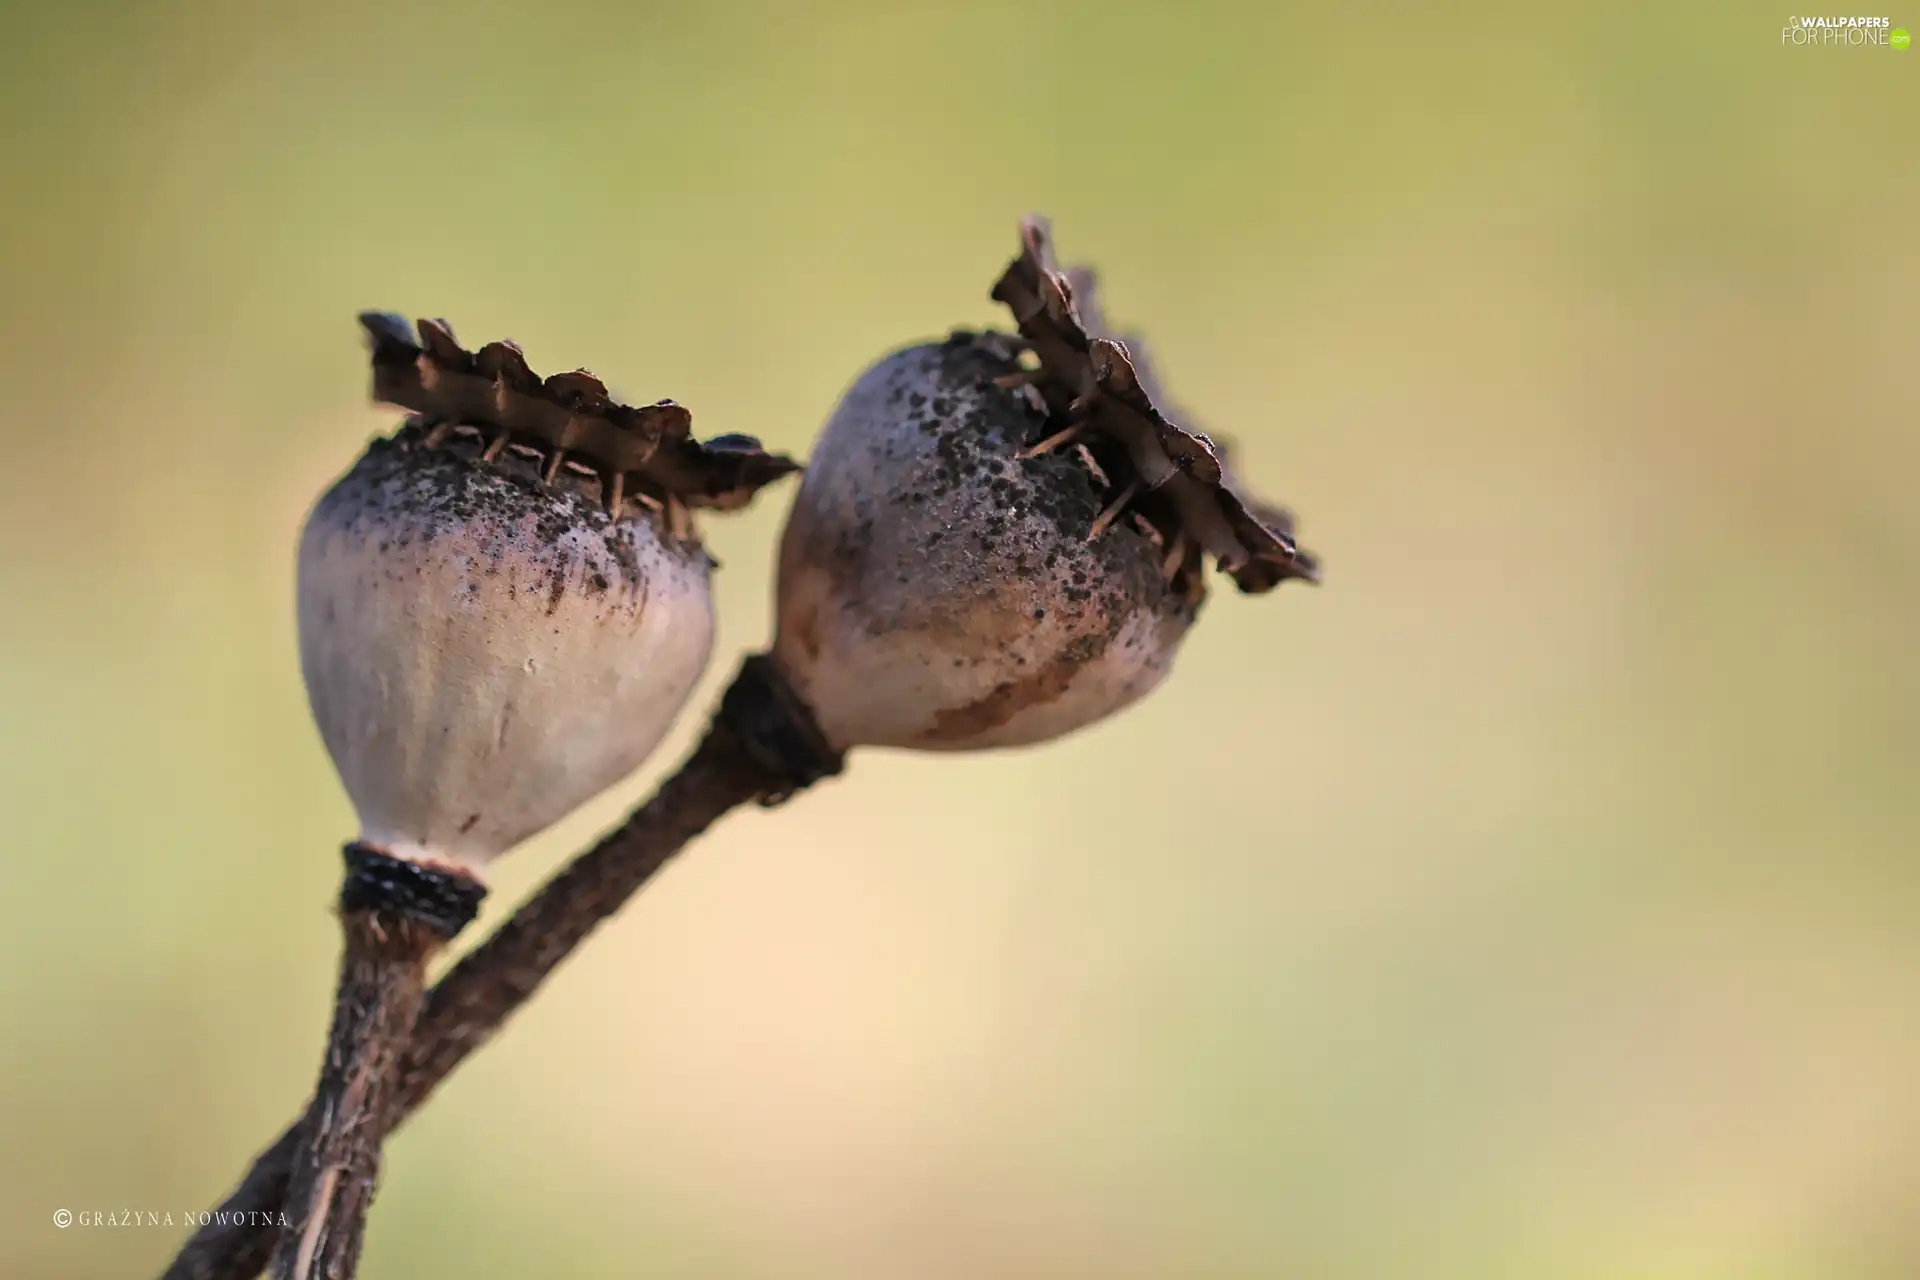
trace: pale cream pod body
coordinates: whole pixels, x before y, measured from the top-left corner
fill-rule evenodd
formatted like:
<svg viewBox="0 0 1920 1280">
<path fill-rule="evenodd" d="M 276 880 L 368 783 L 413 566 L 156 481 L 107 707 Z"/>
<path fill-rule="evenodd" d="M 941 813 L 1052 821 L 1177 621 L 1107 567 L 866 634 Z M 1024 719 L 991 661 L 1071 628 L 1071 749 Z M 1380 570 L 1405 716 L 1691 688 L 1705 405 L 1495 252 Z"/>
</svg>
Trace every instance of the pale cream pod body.
<svg viewBox="0 0 1920 1280">
<path fill-rule="evenodd" d="M 1089 271 L 1058 271 L 1044 219 L 1022 221 L 1021 250 L 991 291 L 1012 312 L 1021 336 L 968 333 L 895 351 L 864 371 L 836 406 L 813 451 L 780 548 L 774 663 L 832 745 L 967 750 L 1038 744 L 1095 723 L 1139 701 L 1162 682 L 1206 595 L 1205 562 L 1210 558 L 1245 592 L 1264 593 L 1287 579 L 1317 580 L 1317 562 L 1293 540 L 1291 514 L 1259 500 L 1238 483 L 1218 442 L 1172 418 L 1142 351 L 1107 332 Z"/>
<path fill-rule="evenodd" d="M 299 554 L 300 655 L 315 718 L 359 817 L 362 842 L 411 861 L 449 863 L 474 871 L 635 770 L 658 744 L 694 687 L 710 655 L 714 630 L 707 555 L 696 545 L 668 538 L 642 506 L 615 520 L 594 497 L 541 483 L 538 463 L 511 453 L 483 464 L 469 450 L 426 446 L 412 426 L 394 440 L 380 441 L 321 499 L 306 525 Z"/>
<path fill-rule="evenodd" d="M 1023 443 L 1046 425 L 1045 409 L 994 382 L 1019 370 L 1004 340 L 971 335 L 896 351 L 862 374 L 841 400 L 817 441 L 783 538 L 774 659 L 836 747 L 885 746 L 933 750 L 983 749 L 1044 743 L 1108 716 L 1145 696 L 1164 679 L 1199 601 L 1166 581 L 1160 551 L 1135 524 L 1117 525 L 1095 540 L 1086 535 L 1102 507 L 1102 493 L 1081 462 L 1063 453 L 1020 460 Z"/>
</svg>

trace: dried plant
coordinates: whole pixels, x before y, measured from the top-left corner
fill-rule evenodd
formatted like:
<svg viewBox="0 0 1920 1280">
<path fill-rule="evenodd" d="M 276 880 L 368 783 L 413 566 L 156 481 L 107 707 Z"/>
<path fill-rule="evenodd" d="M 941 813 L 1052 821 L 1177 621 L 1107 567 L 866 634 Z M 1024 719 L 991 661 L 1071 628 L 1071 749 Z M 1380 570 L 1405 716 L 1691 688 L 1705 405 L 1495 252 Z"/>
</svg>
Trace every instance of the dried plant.
<svg viewBox="0 0 1920 1280">
<path fill-rule="evenodd" d="M 774 646 L 745 660 L 692 756 L 620 828 L 573 862 L 432 989 L 396 1073 L 388 1124 L 404 1119 L 465 1056 L 486 1041 L 562 960 L 679 849 L 734 806 L 772 805 L 841 770 L 845 752 L 862 745 L 948 751 L 1043 743 L 1126 708 L 1160 683 L 1205 597 L 1204 557 L 1212 557 L 1243 592 L 1263 593 L 1290 578 L 1318 581 L 1317 561 L 1296 544 L 1288 513 L 1253 499 L 1235 478 L 1220 443 L 1180 422 L 1160 391 L 1138 340 L 1113 337 L 1094 303 L 1091 274 L 1055 268 L 1045 222 L 1030 218 L 1021 227 L 1021 250 L 992 292 L 1012 310 L 1020 335 L 963 333 L 889 354 L 859 377 L 833 412 L 815 448 L 780 547 Z M 173 1280 L 234 1280 L 254 1274 L 276 1242 L 273 1212 L 287 1196 L 299 1127 L 268 1149 L 224 1206 L 229 1224 L 202 1229 L 166 1274 Z M 417 382 L 395 361 L 404 396 L 437 397 L 426 411 L 455 429 L 490 406 L 499 426 L 501 400 L 461 399 L 423 375 Z M 549 449 L 592 438 L 543 410 Z"/>
<path fill-rule="evenodd" d="M 276 1278 L 351 1274 L 378 1168 L 397 1067 L 423 998 L 427 962 L 477 911 L 489 862 L 634 770 L 658 744 L 707 665 L 713 638 L 708 559 L 692 527 L 691 508 L 741 506 L 759 486 L 795 468 L 742 436 L 697 443 L 686 411 L 668 401 L 638 409 L 619 404 L 585 371 L 538 378 L 509 342 L 467 353 L 442 321 L 421 321 L 418 342 L 396 316 L 368 314 L 376 396 L 417 411 L 394 435 L 376 441 L 314 507 L 301 538 L 298 590 L 300 653 L 313 713 L 360 821 L 339 903 L 345 946 L 330 1039 L 309 1119 L 294 1150 L 285 1211 L 294 1228 L 272 1262 Z"/>
</svg>

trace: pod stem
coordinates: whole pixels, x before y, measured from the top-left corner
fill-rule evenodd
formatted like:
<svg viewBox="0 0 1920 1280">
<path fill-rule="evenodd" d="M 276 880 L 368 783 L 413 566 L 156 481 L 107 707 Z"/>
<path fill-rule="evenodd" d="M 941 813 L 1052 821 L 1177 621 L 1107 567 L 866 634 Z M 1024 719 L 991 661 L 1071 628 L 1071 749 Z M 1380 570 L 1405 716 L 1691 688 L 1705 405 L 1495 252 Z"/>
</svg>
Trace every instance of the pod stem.
<svg viewBox="0 0 1920 1280">
<path fill-rule="evenodd" d="M 424 1000 L 426 964 L 476 913 L 485 888 L 463 873 L 421 866 L 355 843 L 344 850 L 347 869 L 339 901 L 344 947 L 330 1036 L 313 1102 L 290 1150 L 291 1169 L 283 1213 L 291 1225 L 272 1263 L 275 1280 L 352 1277 L 380 1166 L 380 1153 L 399 1063 Z"/>
<path fill-rule="evenodd" d="M 409 1045 L 399 1059 L 379 1136 L 405 1120 L 468 1055 L 485 1043 L 600 923 L 612 915 L 682 848 L 729 811 L 753 801 L 770 807 L 841 769 L 842 757 L 820 734 L 810 713 L 763 654 L 748 657 L 721 700 L 698 747 L 640 809 L 552 878 L 487 940 L 462 959 L 427 993 Z M 289 1193 L 298 1164 L 302 1120 L 282 1134 L 174 1260 L 162 1280 L 250 1280 L 274 1252 L 299 1236 Z M 323 1104 L 319 1094 L 308 1117 Z"/>
</svg>

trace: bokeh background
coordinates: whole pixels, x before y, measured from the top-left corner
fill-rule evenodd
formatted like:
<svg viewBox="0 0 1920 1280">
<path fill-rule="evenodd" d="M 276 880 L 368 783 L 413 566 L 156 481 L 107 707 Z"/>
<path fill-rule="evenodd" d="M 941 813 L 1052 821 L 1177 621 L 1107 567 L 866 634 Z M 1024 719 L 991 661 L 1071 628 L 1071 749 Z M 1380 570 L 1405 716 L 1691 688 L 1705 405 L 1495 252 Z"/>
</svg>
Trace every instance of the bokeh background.
<svg viewBox="0 0 1920 1280">
<path fill-rule="evenodd" d="M 469 340 L 513 336 L 542 370 L 586 364 L 635 398 L 677 397 L 705 432 L 746 431 L 802 452 L 842 386 L 889 346 L 997 317 L 986 295 L 1028 209 L 1052 214 L 1065 256 L 1099 264 L 1117 317 L 1149 330 L 1176 393 L 1302 521 L 1329 585 L 1249 600 L 1220 587 L 1169 684 L 1133 713 L 1051 748 L 973 759 L 877 754 L 780 812 L 735 815 L 643 895 L 394 1142 L 364 1266 L 368 1277 L 1911 1277 L 1920 1274 L 1920 673 L 1920 450 L 1913 370 L 1920 339 L 1920 50 L 1782 48 L 1775 5 L 1428 6 L 871 4 L 6 4 L 0 50 L 0 901 L 0 1274 L 48 1279 L 156 1273 L 182 1228 L 54 1228 L 54 1209 L 176 1213 L 210 1205 L 302 1100 L 316 1066 L 338 945 L 329 906 L 352 817 L 306 713 L 292 634 L 292 546 L 307 503 L 395 413 L 367 405 L 356 309 L 446 315 Z M 707 530 L 720 560 L 721 647 L 696 709 L 767 631 L 771 552 L 790 488 Z M 648 768 L 506 863 L 476 936 L 652 785 L 693 733 L 694 715 Z"/>
</svg>

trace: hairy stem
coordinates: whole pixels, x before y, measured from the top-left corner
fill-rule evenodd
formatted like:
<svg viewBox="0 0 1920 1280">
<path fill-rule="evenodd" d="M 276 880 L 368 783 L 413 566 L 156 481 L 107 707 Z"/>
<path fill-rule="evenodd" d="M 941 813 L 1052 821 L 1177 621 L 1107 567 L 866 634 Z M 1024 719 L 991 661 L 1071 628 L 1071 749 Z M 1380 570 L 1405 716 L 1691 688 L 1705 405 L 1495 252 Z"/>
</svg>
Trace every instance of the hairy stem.
<svg viewBox="0 0 1920 1280">
<path fill-rule="evenodd" d="M 644 806 L 545 884 L 494 935 L 455 965 L 427 995 L 410 1046 L 400 1059 L 387 1115 L 389 1129 L 403 1121 L 466 1056 L 485 1043 L 558 965 L 683 847 L 730 810 L 753 800 L 770 805 L 840 769 L 841 761 L 764 658 L 749 658 L 723 699 L 700 745 Z M 246 1280 L 260 1273 L 292 1218 L 283 1212 L 299 1140 L 299 1121 L 258 1157 L 247 1176 L 173 1261 L 161 1280 Z"/>
</svg>

